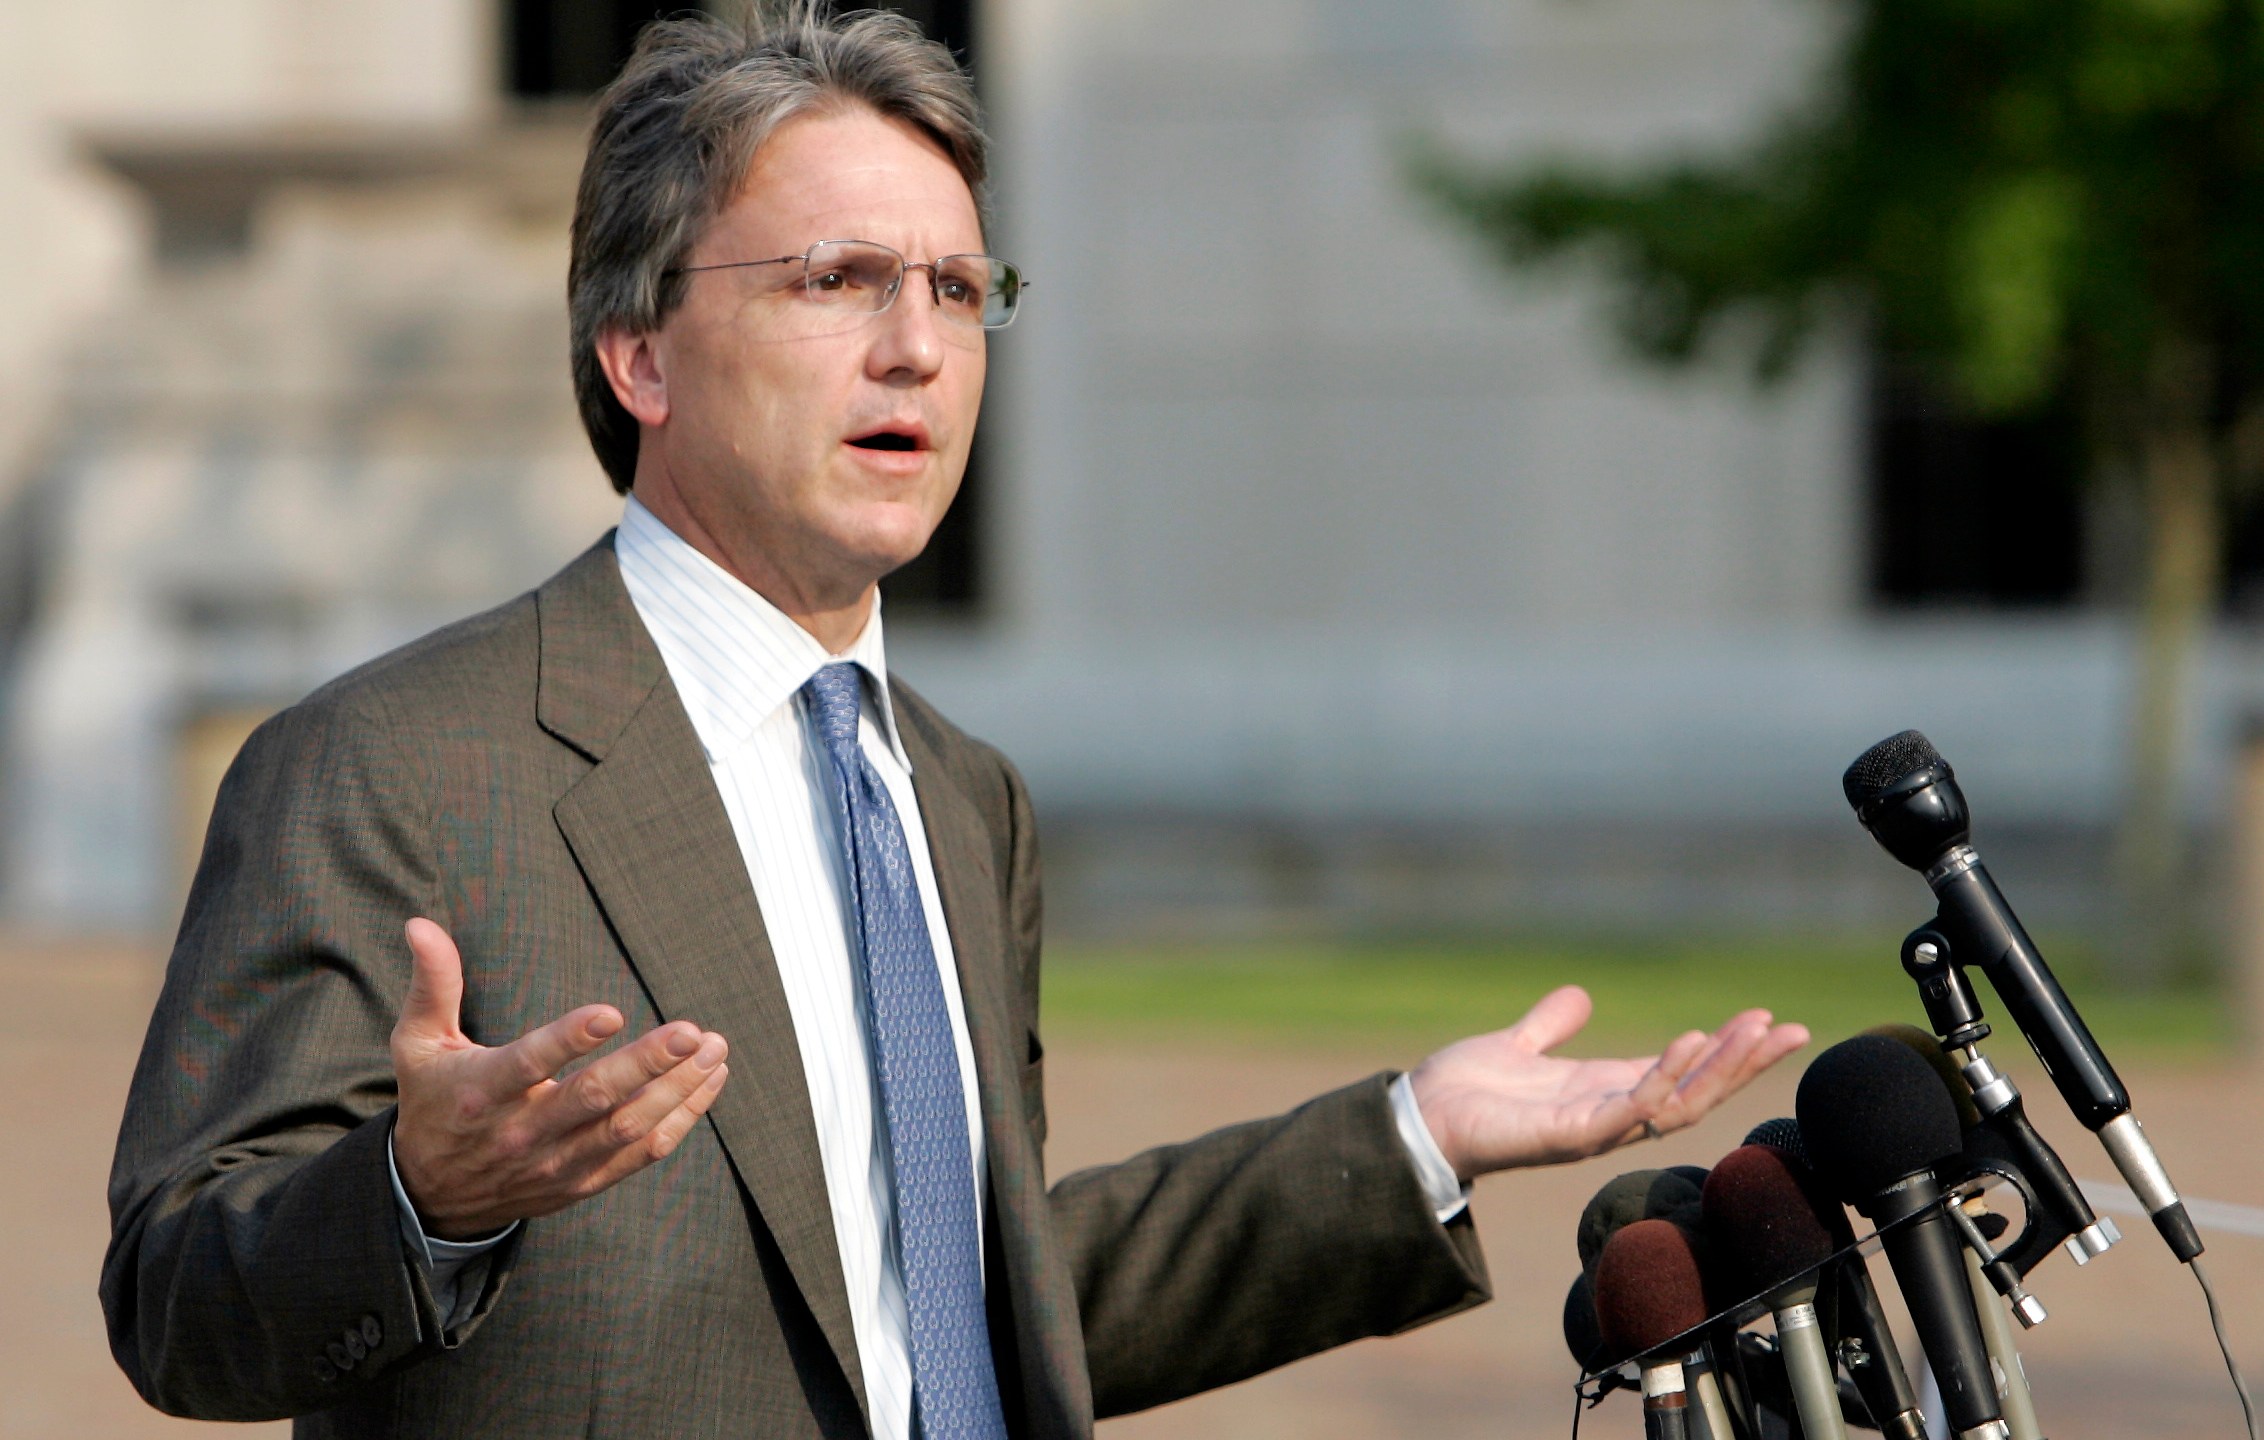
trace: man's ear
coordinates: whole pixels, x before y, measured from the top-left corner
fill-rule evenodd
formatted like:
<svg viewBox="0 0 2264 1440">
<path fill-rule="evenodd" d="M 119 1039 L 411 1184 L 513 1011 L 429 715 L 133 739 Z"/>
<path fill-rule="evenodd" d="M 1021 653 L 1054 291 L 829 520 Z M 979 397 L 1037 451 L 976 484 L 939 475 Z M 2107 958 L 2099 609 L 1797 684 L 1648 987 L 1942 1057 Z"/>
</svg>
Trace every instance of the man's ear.
<svg viewBox="0 0 2264 1440">
<path fill-rule="evenodd" d="M 643 427 L 659 427 L 668 421 L 670 410 L 666 381 L 654 333 L 635 333 L 615 326 L 601 331 L 594 342 L 596 356 L 618 402 Z"/>
</svg>

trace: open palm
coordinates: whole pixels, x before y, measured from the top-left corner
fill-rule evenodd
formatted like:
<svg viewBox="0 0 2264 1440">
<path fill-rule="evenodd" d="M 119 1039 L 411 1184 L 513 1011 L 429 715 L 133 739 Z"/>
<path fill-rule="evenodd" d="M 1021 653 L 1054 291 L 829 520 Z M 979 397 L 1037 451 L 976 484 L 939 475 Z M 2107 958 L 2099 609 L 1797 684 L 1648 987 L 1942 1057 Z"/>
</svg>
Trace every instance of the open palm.
<svg viewBox="0 0 2264 1440">
<path fill-rule="evenodd" d="M 1653 1057 L 1575 1060 L 1547 1054 L 1585 1026 L 1594 1006 L 1583 988 L 1565 985 L 1544 997 L 1514 1026 L 1454 1043 L 1429 1057 L 1410 1077 L 1418 1107 L 1446 1159 L 1464 1181 L 1495 1170 L 1569 1162 L 1598 1154 L 1648 1133 L 1663 1134 L 1690 1125 L 1769 1066 L 1808 1042 L 1808 1031 L 1798 1024 L 1773 1024 L 1769 1011 L 1756 1009 L 1736 1014 L 1711 1034 L 1691 1030 Z"/>
</svg>

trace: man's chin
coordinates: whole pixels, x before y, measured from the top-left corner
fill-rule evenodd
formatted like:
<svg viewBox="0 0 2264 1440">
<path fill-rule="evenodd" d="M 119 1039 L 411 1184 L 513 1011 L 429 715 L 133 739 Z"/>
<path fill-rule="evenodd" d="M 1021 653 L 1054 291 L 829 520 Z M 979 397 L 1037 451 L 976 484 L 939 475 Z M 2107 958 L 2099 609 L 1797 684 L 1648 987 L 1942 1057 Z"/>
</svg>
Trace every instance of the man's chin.
<svg viewBox="0 0 2264 1440">
<path fill-rule="evenodd" d="M 882 508 L 889 513 L 866 517 L 845 540 L 842 550 L 853 557 L 860 570 L 878 580 L 907 565 L 923 553 L 940 520 L 910 506 L 891 505 Z"/>
</svg>

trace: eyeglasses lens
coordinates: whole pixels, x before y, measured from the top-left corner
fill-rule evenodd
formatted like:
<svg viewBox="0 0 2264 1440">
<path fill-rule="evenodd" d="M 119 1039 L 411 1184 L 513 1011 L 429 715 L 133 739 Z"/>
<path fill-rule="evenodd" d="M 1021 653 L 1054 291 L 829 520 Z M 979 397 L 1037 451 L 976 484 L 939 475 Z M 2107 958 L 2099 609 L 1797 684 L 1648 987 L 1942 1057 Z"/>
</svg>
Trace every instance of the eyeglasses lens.
<svg viewBox="0 0 2264 1440">
<path fill-rule="evenodd" d="M 808 298 L 820 307 L 841 312 L 869 313 L 886 309 L 898 296 L 906 271 L 904 259 L 892 249 L 869 242 L 827 242 L 812 248 L 808 255 L 804 285 Z M 1022 281 L 1012 265 L 985 255 L 953 255 L 935 261 L 934 297 L 942 318 L 973 327 L 1000 328 L 1011 321 L 1017 306 Z"/>
</svg>

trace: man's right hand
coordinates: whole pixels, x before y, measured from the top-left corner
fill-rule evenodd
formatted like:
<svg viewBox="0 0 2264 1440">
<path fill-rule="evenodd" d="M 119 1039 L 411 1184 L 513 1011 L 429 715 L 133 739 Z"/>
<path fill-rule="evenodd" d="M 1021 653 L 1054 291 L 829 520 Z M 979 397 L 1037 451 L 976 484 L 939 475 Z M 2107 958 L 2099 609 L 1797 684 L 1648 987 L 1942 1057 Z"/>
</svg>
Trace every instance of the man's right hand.
<svg viewBox="0 0 2264 1440">
<path fill-rule="evenodd" d="M 463 985 L 460 953 L 446 932 L 429 919 L 415 918 L 405 928 L 414 966 L 408 995 L 390 1041 L 399 1099 L 392 1148 L 401 1180 L 428 1234 L 453 1241 L 474 1238 L 590 1197 L 672 1152 L 714 1100 L 728 1077 L 725 1037 L 680 1020 L 660 1027 L 560 1080 L 560 1071 L 622 1030 L 624 1017 L 610 1005 L 586 1005 L 499 1048 L 478 1046 L 458 1028 Z"/>
</svg>

